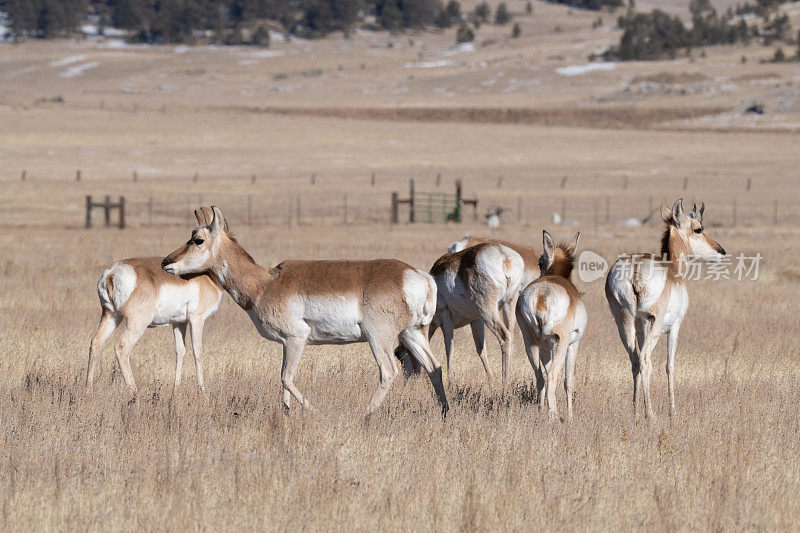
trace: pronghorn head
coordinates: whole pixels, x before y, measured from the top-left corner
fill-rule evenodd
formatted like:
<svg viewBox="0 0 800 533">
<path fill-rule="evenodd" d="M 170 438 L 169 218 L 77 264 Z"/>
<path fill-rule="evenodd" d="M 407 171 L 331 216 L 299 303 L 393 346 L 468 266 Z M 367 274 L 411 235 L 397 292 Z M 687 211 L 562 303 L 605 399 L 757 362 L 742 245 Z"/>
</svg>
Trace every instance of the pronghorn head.
<svg viewBox="0 0 800 533">
<path fill-rule="evenodd" d="M 179 275 L 207 272 L 213 269 L 216 263 L 220 247 L 224 240 L 229 239 L 227 225 L 220 209 L 215 206 L 211 208 L 202 207 L 194 212 L 199 225 L 192 230 L 190 239 L 182 246 L 171 253 L 162 260 L 162 267 L 167 273 Z"/>
<path fill-rule="evenodd" d="M 666 201 L 662 201 L 661 210 L 662 219 L 667 225 L 662 241 L 661 256 L 672 257 L 672 248 L 680 243 L 687 253 L 699 259 L 710 261 L 720 261 L 726 253 L 722 246 L 704 232 L 703 218 L 705 207 L 703 202 L 698 212 L 696 204 L 688 214 L 684 211 L 682 203 L 684 199 L 678 199 L 670 209 Z"/>
<path fill-rule="evenodd" d="M 539 260 L 539 268 L 542 276 L 549 275 L 557 275 L 569 279 L 573 269 L 575 261 L 575 254 L 580 237 L 580 232 L 577 232 L 573 239 L 567 244 L 561 243 L 556 246 L 550 234 L 545 230 L 543 230 L 543 253 Z"/>
<path fill-rule="evenodd" d="M 460 240 L 453 242 L 447 250 L 448 253 L 453 253 L 458 252 L 467 248 L 470 236 L 469 234 L 465 234 Z"/>
</svg>

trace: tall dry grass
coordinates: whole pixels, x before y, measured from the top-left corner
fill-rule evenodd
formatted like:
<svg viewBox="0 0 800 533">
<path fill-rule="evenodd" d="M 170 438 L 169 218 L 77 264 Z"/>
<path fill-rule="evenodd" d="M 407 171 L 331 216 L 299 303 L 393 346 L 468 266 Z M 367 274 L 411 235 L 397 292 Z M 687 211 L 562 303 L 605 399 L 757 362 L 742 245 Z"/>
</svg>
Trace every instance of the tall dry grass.
<svg viewBox="0 0 800 533">
<path fill-rule="evenodd" d="M 536 408 L 530 385 L 532 374 L 518 342 L 512 361 L 512 380 L 505 392 L 486 383 L 468 334 L 457 334 L 453 381 L 447 384 L 452 410 L 443 422 L 427 379 L 397 380 L 380 412 L 365 422 L 363 413 L 378 376 L 367 346 L 307 347 L 296 384 L 322 411 L 312 416 L 294 408 L 288 415 L 280 409 L 280 347 L 260 338 L 244 314 L 225 297 L 219 313 L 206 324 L 206 394 L 197 393 L 190 363 L 178 394 L 171 393 L 173 356 L 169 329 L 149 330 L 135 348 L 132 359 L 140 393 L 134 398 L 126 391 L 109 346 L 103 353 L 94 395 L 86 395 L 83 384 L 88 345 L 100 313 L 93 284 L 111 258 L 168 252 L 187 237 L 184 228 L 172 227 L 158 231 L 7 230 L 0 234 L 0 331 L 0 528 L 5 529 L 335 529 L 635 529 L 795 529 L 800 515 L 800 411 L 796 305 L 797 279 L 784 273 L 796 267 L 798 233 L 763 230 L 717 230 L 713 234 L 731 253 L 759 251 L 766 257 L 759 282 L 691 282 L 691 306 L 678 343 L 677 419 L 667 418 L 664 344 L 658 345 L 653 387 L 658 421 L 652 425 L 632 417 L 630 368 L 603 298 L 601 281 L 583 285 L 590 320 L 578 363 L 575 421 L 550 423 Z M 235 228 L 242 243 L 259 262 L 272 264 L 285 257 L 395 257 L 426 267 L 463 228 L 401 226 L 388 233 L 370 228 Z M 609 257 L 623 250 L 655 250 L 659 230 L 643 228 L 613 232 L 585 230 L 581 246 Z M 507 228 L 502 237 L 520 240 L 539 234 L 539 227 Z M 489 340 L 490 362 L 499 367 L 497 343 Z M 433 351 L 443 359 L 441 337 L 435 337 Z"/>
</svg>

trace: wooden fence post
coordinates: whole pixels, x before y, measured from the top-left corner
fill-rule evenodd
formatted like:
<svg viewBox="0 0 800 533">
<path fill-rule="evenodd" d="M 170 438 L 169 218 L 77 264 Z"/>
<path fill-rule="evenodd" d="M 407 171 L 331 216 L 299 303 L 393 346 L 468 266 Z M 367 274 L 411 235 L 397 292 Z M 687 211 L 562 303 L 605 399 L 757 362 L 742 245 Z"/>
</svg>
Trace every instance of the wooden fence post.
<svg viewBox="0 0 800 533">
<path fill-rule="evenodd" d="M 120 195 L 119 200 L 119 229 L 121 230 L 126 227 L 125 206 L 125 197 Z"/>
<path fill-rule="evenodd" d="M 76 182 L 80 182 L 81 178 L 81 170 L 79 169 L 77 170 L 76 171 L 75 180 Z"/>
<path fill-rule="evenodd" d="M 86 199 L 86 217 L 85 226 L 87 229 L 91 228 L 91 214 L 92 200 L 92 196 L 87 194 Z"/>
</svg>

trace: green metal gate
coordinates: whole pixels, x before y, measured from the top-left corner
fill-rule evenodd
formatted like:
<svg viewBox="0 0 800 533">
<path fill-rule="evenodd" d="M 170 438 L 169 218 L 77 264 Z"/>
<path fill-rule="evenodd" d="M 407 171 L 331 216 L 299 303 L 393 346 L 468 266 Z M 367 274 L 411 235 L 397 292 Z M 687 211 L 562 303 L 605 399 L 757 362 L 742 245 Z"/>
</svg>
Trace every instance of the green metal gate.
<svg viewBox="0 0 800 533">
<path fill-rule="evenodd" d="M 461 207 L 457 195 L 440 192 L 416 192 L 414 196 L 414 218 L 416 222 L 431 223 L 441 223 L 449 221 L 461 222 Z"/>
</svg>

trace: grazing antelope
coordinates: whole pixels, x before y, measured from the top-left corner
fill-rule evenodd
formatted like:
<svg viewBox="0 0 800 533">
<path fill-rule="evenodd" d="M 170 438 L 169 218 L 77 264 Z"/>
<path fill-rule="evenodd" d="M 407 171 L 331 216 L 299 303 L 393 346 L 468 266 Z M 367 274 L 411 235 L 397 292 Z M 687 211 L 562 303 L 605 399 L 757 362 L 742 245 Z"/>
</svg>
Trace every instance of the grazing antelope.
<svg viewBox="0 0 800 533">
<path fill-rule="evenodd" d="M 438 293 L 436 310 L 430 330 L 429 339 L 439 327 L 443 333 L 446 353 L 448 376 L 451 371 L 452 342 L 454 330 L 470 324 L 477 351 L 487 375 L 491 378 L 492 374 L 486 357 L 484 324 L 497 338 L 501 347 L 503 383 L 508 379 L 508 358 L 512 348 L 515 323 L 514 310 L 519 292 L 523 271 L 523 260 L 516 251 L 497 243 L 482 243 L 458 252 L 445 254 L 436 261 L 430 271 L 436 283 Z M 416 370 L 401 350 L 395 353 L 403 362 L 408 374 Z"/>
<path fill-rule="evenodd" d="M 546 229 L 543 233 L 543 250 L 539 263 L 542 276 L 526 287 L 520 294 L 516 310 L 517 319 L 522 333 L 527 355 L 535 374 L 540 408 L 546 395 L 550 416 L 554 418 L 557 414 L 555 389 L 562 370 L 566 363 L 565 382 L 568 418 L 573 418 L 574 374 L 579 342 L 586 327 L 587 313 L 580 294 L 572 282 L 571 277 L 575 262 L 575 254 L 580 237 L 579 231 L 570 243 L 555 245 Z"/>
<path fill-rule="evenodd" d="M 92 389 L 97 357 L 104 344 L 117 327 L 124 321 L 124 329 L 115 347 L 116 356 L 126 384 L 135 390 L 136 386 L 131 370 L 129 358 L 132 349 L 147 327 L 171 325 L 174 333 L 176 358 L 175 389 L 180 385 L 184 357 L 186 352 L 187 324 L 190 329 L 192 346 L 195 360 L 198 385 L 203 390 L 204 384 L 201 359 L 202 355 L 202 335 L 205 320 L 217 310 L 223 289 L 210 277 L 204 274 L 184 277 L 171 276 L 162 270 L 160 257 L 128 259 L 116 262 L 102 274 L 97 286 L 102 312 L 99 327 L 90 345 L 86 383 L 88 390 Z M 195 211 L 199 225 L 206 225 L 205 216 L 211 216 L 210 211 L 203 213 Z"/>
<path fill-rule="evenodd" d="M 633 254 L 620 257 L 612 266 L 608 273 L 605 288 L 606 296 L 623 344 L 630 358 L 634 385 L 633 406 L 636 413 L 640 387 L 643 393 L 646 417 L 653 418 L 649 387 L 652 370 L 651 354 L 660 336 L 666 332 L 668 355 L 666 369 L 670 402 L 670 416 L 675 413 L 674 386 L 674 363 L 679 330 L 688 306 L 688 295 L 684 279 L 688 261 L 692 258 L 709 261 L 720 261 L 725 255 L 725 250 L 704 232 L 703 223 L 704 203 L 698 212 L 695 205 L 692 211 L 686 215 L 680 198 L 671 209 L 664 200 L 661 206 L 661 216 L 666 225 L 661 242 L 661 258 L 650 254 Z"/>
<path fill-rule="evenodd" d="M 174 274 L 210 273 L 249 316 L 262 337 L 283 344 L 283 362 L 281 376 L 283 388 L 282 404 L 289 408 L 291 395 L 305 408 L 312 408 L 293 382 L 305 345 L 369 342 L 379 370 L 379 384 L 370 401 L 367 414 L 371 413 L 381 404 L 398 372 L 393 356 L 393 349 L 398 339 L 427 371 L 443 410 L 448 410 L 440 366 L 430 350 L 426 333 L 436 308 L 436 286 L 431 276 L 397 260 L 385 259 L 366 261 L 285 261 L 270 270 L 258 265 L 226 228 L 223 214 L 219 208 L 212 206 L 213 216 L 208 224 L 194 229 L 188 242 L 164 258 L 161 265 L 165 271 Z"/>
<path fill-rule="evenodd" d="M 496 243 L 507 247 L 518 253 L 522 258 L 524 262 L 524 270 L 521 285 L 521 289 L 523 289 L 540 276 L 539 261 L 541 254 L 535 248 L 499 239 L 475 237 L 466 234 L 463 238 L 451 244 L 447 251 L 451 253 L 457 252 L 481 243 Z"/>
</svg>

